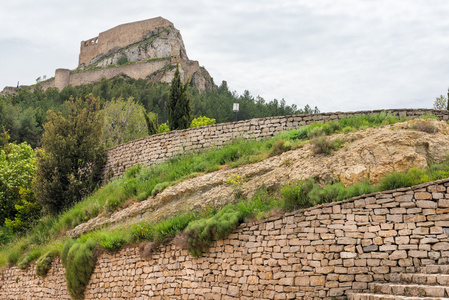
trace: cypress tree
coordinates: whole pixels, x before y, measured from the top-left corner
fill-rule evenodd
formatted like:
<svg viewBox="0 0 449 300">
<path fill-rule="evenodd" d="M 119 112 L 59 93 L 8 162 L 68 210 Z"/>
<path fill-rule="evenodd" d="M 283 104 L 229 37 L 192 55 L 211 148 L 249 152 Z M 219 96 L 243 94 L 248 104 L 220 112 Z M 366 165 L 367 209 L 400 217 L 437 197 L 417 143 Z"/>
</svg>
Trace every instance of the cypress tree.
<svg viewBox="0 0 449 300">
<path fill-rule="evenodd" d="M 175 73 L 171 85 L 169 101 L 168 106 L 168 121 L 170 130 L 176 130 L 185 129 L 189 128 L 191 121 L 191 113 L 190 98 L 187 91 L 189 80 L 183 85 L 181 81 L 181 78 L 179 70 L 179 65 L 177 64 Z"/>
</svg>

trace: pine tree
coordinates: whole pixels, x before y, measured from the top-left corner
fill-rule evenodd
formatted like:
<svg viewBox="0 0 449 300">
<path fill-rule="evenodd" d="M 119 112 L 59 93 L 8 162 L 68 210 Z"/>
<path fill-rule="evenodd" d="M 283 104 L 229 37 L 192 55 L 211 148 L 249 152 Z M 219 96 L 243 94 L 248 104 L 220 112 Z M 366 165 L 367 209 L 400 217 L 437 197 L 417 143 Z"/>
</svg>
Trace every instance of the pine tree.
<svg viewBox="0 0 449 300">
<path fill-rule="evenodd" d="M 191 121 L 191 112 L 190 99 L 187 91 L 189 80 L 183 85 L 181 81 L 181 78 L 179 70 L 179 65 L 177 64 L 175 73 L 172 81 L 168 106 L 168 121 L 170 130 L 176 130 L 185 129 L 189 128 Z"/>
</svg>

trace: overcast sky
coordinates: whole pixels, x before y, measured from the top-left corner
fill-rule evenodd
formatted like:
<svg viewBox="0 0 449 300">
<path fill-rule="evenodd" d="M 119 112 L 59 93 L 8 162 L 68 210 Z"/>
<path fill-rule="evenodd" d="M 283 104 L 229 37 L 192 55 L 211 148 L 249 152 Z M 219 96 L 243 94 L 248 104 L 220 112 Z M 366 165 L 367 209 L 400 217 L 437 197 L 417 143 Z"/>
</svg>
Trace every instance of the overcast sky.
<svg viewBox="0 0 449 300">
<path fill-rule="evenodd" d="M 261 95 L 266 101 L 284 98 L 289 104 L 318 106 L 321 111 L 348 111 L 389 108 L 431 108 L 435 97 L 448 92 L 449 80 L 449 1 L 445 0 L 271 0 L 184 1 L 178 0 L 82 0 L 72 1 L 50 0 L 12 0 L 2 2 L 0 13 L 0 91 L 5 85 L 33 84 L 38 76 L 52 77 L 56 68 L 77 68 L 80 42 L 96 36 L 101 32 L 120 24 L 161 16 L 171 21 L 182 34 L 189 58 L 197 61 L 208 70 L 216 83 L 226 80 L 230 88 L 240 94 L 247 89 L 254 96 Z"/>
</svg>

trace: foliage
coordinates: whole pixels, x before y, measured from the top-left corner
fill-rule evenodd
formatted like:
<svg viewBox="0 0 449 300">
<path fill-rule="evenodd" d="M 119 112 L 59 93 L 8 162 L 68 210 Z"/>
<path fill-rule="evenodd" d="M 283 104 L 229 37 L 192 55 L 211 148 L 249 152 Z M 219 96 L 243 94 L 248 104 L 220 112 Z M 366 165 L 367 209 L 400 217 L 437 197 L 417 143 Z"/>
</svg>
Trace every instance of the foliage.
<svg viewBox="0 0 449 300">
<path fill-rule="evenodd" d="M 0 150 L 0 225 L 2 225 L 6 218 L 13 219 L 17 212 L 15 206 L 21 202 L 20 187 L 29 187 L 36 172 L 36 160 L 34 151 L 28 144 L 24 143 L 18 145 L 13 143 L 6 143 Z"/>
<path fill-rule="evenodd" d="M 290 150 L 292 146 L 290 142 L 280 139 L 278 140 L 277 140 L 273 143 L 270 151 L 269 156 L 274 156 L 282 154 L 282 153 Z"/>
<path fill-rule="evenodd" d="M 185 231 L 188 238 L 188 244 L 187 249 L 192 256 L 197 257 L 208 251 L 209 248 L 213 241 L 222 239 L 229 235 L 238 225 L 241 220 L 242 222 L 242 214 L 232 206 L 228 205 L 221 209 L 218 213 L 211 217 L 206 219 L 202 219 L 189 223 Z"/>
<path fill-rule="evenodd" d="M 436 133 L 438 130 L 438 128 L 434 126 L 425 120 L 420 120 L 412 125 L 410 128 L 414 130 L 422 131 L 428 133 Z"/>
<path fill-rule="evenodd" d="M 258 141 L 238 140 L 219 149 L 214 149 L 199 153 L 179 156 L 165 163 L 148 168 L 137 166 L 129 169 L 123 177 L 100 188 L 95 193 L 79 202 L 59 216 L 48 216 L 41 219 L 23 238 L 13 235 L 13 241 L 0 248 L 0 265 L 29 260 L 31 251 L 43 245 L 51 244 L 66 231 L 104 211 L 106 200 L 113 199 L 121 204 L 134 199 L 144 199 L 142 195 L 148 196 L 157 184 L 167 182 L 171 184 L 203 172 L 211 172 L 225 165 L 233 167 L 266 158 L 276 140 L 282 139 L 295 146 L 297 142 L 304 143 L 301 138 L 303 132 L 322 132 L 336 130 L 342 126 L 322 127 L 326 124 L 316 123 L 299 129 L 285 132 L 270 140 Z M 284 208 L 289 209 L 308 206 L 331 201 L 336 201 L 381 190 L 381 186 L 370 186 L 367 181 L 346 188 L 340 183 L 325 185 L 309 179 L 301 183 L 290 183 L 290 191 L 285 187 L 279 191 L 262 191 L 250 200 L 241 201 L 235 204 L 234 210 L 239 211 L 241 218 L 262 218 L 272 209 Z M 99 242 L 103 237 L 105 248 L 116 250 L 120 245 L 133 243 L 143 240 L 149 240 L 157 244 L 170 240 L 178 232 L 182 232 L 189 222 L 202 218 L 207 219 L 216 214 L 215 208 L 209 208 L 205 211 L 183 213 L 183 215 L 161 220 L 152 220 L 125 228 L 118 229 L 121 233 L 99 231 L 85 235 L 78 241 L 84 243 L 91 237 Z M 445 161 L 437 165 L 432 165 L 419 176 L 415 175 L 420 183 L 424 180 L 434 180 L 449 177 L 449 163 Z M 371 117 L 376 122 L 360 122 L 361 126 L 378 126 L 398 119 Z M 348 124 L 358 123 L 350 120 L 344 126 L 351 131 L 356 130 Z M 43 248 L 39 253 L 46 253 L 49 249 Z M 405 185 L 394 183 L 395 188 Z M 386 185 L 382 188 L 392 188 Z M 413 183 L 408 180 L 407 185 Z"/>
<path fill-rule="evenodd" d="M 314 154 L 323 154 L 328 155 L 332 154 L 332 152 L 342 147 L 344 140 L 340 139 L 330 139 L 324 136 L 320 136 L 315 138 L 311 140 L 311 142 L 313 146 L 313 150 Z"/>
<path fill-rule="evenodd" d="M 40 216 L 42 208 L 38 202 L 37 204 L 34 194 L 31 189 L 25 189 L 20 186 L 19 192 L 21 199 L 20 204 L 16 204 L 15 208 L 17 212 L 13 221 L 7 218 L 5 220 L 5 225 L 14 232 L 23 232 L 29 230 Z"/>
<path fill-rule="evenodd" d="M 438 110 L 446 110 L 448 105 L 448 100 L 446 96 L 442 95 L 440 95 L 440 96 L 436 98 L 433 104 L 433 109 Z"/>
<path fill-rule="evenodd" d="M 66 243 L 61 254 L 61 259 L 66 271 L 65 275 L 69 292 L 73 299 L 84 299 L 84 291 L 89 281 L 95 266 L 95 257 L 94 253 L 97 246 L 97 242 L 93 237 L 84 242 L 69 240 Z"/>
<path fill-rule="evenodd" d="M 201 126 L 212 125 L 216 123 L 216 121 L 217 120 L 213 119 L 203 116 L 199 116 L 201 117 L 194 118 L 191 123 L 190 126 L 190 128 L 199 127 Z"/>
<path fill-rule="evenodd" d="M 106 147 L 111 147 L 146 136 L 148 132 L 144 114 L 141 113 L 146 111 L 145 110 L 142 105 L 135 102 L 132 98 L 129 98 L 125 101 L 120 99 L 108 101 L 104 107 L 104 116 L 103 135 Z"/>
<path fill-rule="evenodd" d="M 146 109 L 142 109 L 142 113 L 146 122 L 148 135 L 153 135 L 158 133 L 158 128 L 157 123 L 158 125 L 157 117 L 158 116 L 153 113 L 148 114 L 145 110 Z"/>
<path fill-rule="evenodd" d="M 153 189 L 151 193 L 152 196 L 154 196 L 161 192 L 170 185 L 169 182 L 161 182 L 163 183 L 158 183 Z"/>
<path fill-rule="evenodd" d="M 39 85 L 31 91 L 26 88 L 19 89 L 17 95 L 0 95 L 0 122 L 10 133 L 12 141 L 22 142 L 27 141 L 33 148 L 39 146 L 44 124 L 48 121 L 46 113 L 49 110 L 65 113 L 66 109 L 64 103 L 71 96 L 82 99 L 91 92 L 95 97 L 99 97 L 102 107 L 113 99 L 128 99 L 132 97 L 136 103 L 141 104 L 147 111 L 158 115 L 159 122 L 164 123 L 168 121 L 167 107 L 170 93 L 170 85 L 163 83 L 154 83 L 145 79 L 134 79 L 124 76 L 119 76 L 112 79 L 103 79 L 102 81 L 77 87 L 69 86 L 60 91 L 54 87 L 43 91 Z M 230 90 L 225 81 L 217 88 L 200 94 L 193 85 L 187 88 L 187 92 L 190 96 L 193 116 L 205 116 L 212 119 L 216 119 L 217 123 L 231 122 L 235 119 L 232 109 L 233 102 L 240 102 L 239 120 L 243 120 L 266 117 L 310 113 L 316 113 L 320 111 L 316 108 L 312 110 L 308 104 L 301 110 L 295 105 L 287 105 L 285 99 L 279 100 L 266 101 L 261 97 L 254 97 L 246 90 L 241 96 Z"/>
<path fill-rule="evenodd" d="M 122 55 L 117 61 L 117 65 L 119 65 L 120 66 L 125 64 L 128 63 L 128 59 L 126 55 Z"/>
<path fill-rule="evenodd" d="M 0 226 L 0 249 L 10 241 L 13 235 L 13 233 L 10 229 L 5 226 Z"/>
<path fill-rule="evenodd" d="M 75 101 L 72 97 L 66 104 L 68 111 L 68 117 L 64 117 L 61 113 L 49 112 L 49 120 L 44 126 L 45 132 L 42 138 L 43 150 L 38 152 L 38 165 L 36 177 L 36 183 L 33 188 L 38 201 L 48 212 L 56 213 L 74 204 L 93 191 L 100 181 L 102 168 L 105 161 L 105 153 L 101 141 L 101 130 L 103 123 L 103 116 L 99 112 L 99 99 L 88 94 L 84 103 L 79 97 Z"/>
<path fill-rule="evenodd" d="M 171 83 L 170 95 L 167 110 L 168 108 L 168 124 L 171 130 L 176 130 L 185 129 L 189 128 L 191 121 L 191 110 L 190 97 L 187 92 L 188 88 L 189 80 L 183 85 L 181 81 L 181 78 L 179 70 L 179 65 L 177 64 L 175 73 Z"/>
<path fill-rule="evenodd" d="M 51 267 L 52 261 L 54 257 L 59 256 L 59 252 L 55 250 L 50 250 L 43 255 L 37 260 L 36 265 L 36 274 L 42 277 L 46 277 L 47 274 Z"/>
<path fill-rule="evenodd" d="M 164 123 L 160 124 L 160 125 L 158 129 L 158 133 L 162 133 L 170 131 L 169 127 L 167 123 Z"/>
<path fill-rule="evenodd" d="M 245 180 L 245 178 L 240 176 L 236 174 L 230 174 L 227 178 L 226 183 L 231 186 L 238 186 L 243 184 Z"/>
<path fill-rule="evenodd" d="M 99 241 L 99 245 L 103 248 L 109 251 L 116 251 L 120 249 L 127 241 L 123 231 L 119 230 L 117 230 L 113 232 L 104 232 L 100 234 Z"/>
<path fill-rule="evenodd" d="M 32 262 L 41 256 L 41 248 L 37 247 L 37 248 L 32 249 L 24 256 L 19 260 L 17 264 L 20 269 L 26 269 L 29 265 Z"/>
</svg>

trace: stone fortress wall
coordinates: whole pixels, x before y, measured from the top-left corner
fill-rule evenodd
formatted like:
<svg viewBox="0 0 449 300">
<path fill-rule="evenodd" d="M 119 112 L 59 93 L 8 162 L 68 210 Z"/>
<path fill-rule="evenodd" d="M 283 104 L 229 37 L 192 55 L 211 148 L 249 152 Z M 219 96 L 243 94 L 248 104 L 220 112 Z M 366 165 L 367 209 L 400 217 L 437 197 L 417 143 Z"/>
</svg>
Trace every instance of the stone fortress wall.
<svg viewBox="0 0 449 300">
<path fill-rule="evenodd" d="M 313 122 L 324 122 L 359 115 L 379 114 L 384 110 L 375 110 L 373 111 L 343 112 L 283 116 L 248 120 L 236 122 L 218 124 L 154 135 L 146 137 L 113 147 L 107 150 L 107 160 L 104 171 L 105 179 L 115 178 L 123 174 L 126 169 L 134 165 L 148 166 L 165 161 L 181 153 L 200 151 L 205 148 L 218 147 L 237 138 L 256 139 L 268 138 L 286 130 L 298 128 Z M 406 117 L 413 119 L 425 114 L 433 114 L 442 120 L 449 120 L 449 111 L 428 109 L 390 109 L 385 111 L 401 118 Z"/>
<path fill-rule="evenodd" d="M 173 23 L 161 17 L 154 18 L 120 25 L 99 34 L 97 37 L 81 42 L 79 60 L 79 65 L 85 64 L 86 66 L 89 65 L 90 61 L 97 56 L 108 52 L 116 48 L 121 48 L 141 41 L 146 32 L 153 30 L 160 27 L 167 27 L 169 26 L 174 27 Z"/>
<path fill-rule="evenodd" d="M 339 202 L 321 205 L 295 212 L 281 214 L 262 220 L 242 224 L 226 239 L 214 243 L 209 253 L 197 259 L 171 243 L 156 251 L 149 260 L 141 259 L 137 247 L 130 247 L 115 253 L 104 253 L 99 256 L 94 272 L 86 290 L 86 299 L 298 299 L 336 299 L 332 297 L 368 290 L 370 283 L 394 280 L 399 274 L 419 272 L 424 267 L 447 264 L 449 255 L 449 178 L 417 186 L 362 196 Z M 0 275 L 0 299 L 69 299 L 64 276 L 64 269 L 56 258 L 48 275 L 44 280 L 35 274 L 35 264 L 27 270 L 21 270 L 16 267 L 5 269 Z"/>
<path fill-rule="evenodd" d="M 189 78 L 195 81 L 197 87 L 200 92 L 211 88 L 210 75 L 204 70 L 200 68 L 198 61 L 193 61 L 188 59 L 180 33 L 174 26 L 173 23 L 161 17 L 154 18 L 120 25 L 99 34 L 97 37 L 81 42 L 79 60 L 79 65 L 77 70 L 71 70 L 62 68 L 55 70 L 55 77 L 38 84 L 43 90 L 50 88 L 57 88 L 61 90 L 69 85 L 78 86 L 92 83 L 100 81 L 104 78 L 109 79 L 120 75 L 124 75 L 134 79 L 149 78 L 149 76 L 162 71 L 159 78 L 153 79 L 159 82 L 170 82 L 173 75 L 174 71 L 170 71 L 165 75 L 164 68 L 175 65 L 179 62 L 181 69 L 181 77 L 184 82 Z M 170 30 L 175 32 L 176 36 L 179 37 L 179 44 L 172 47 L 172 52 L 170 57 L 151 57 L 160 60 L 148 61 L 141 61 L 130 64 L 119 66 L 116 65 L 102 68 L 87 70 L 83 70 L 94 58 L 111 53 L 122 48 L 135 44 L 145 39 L 154 29 L 170 27 Z M 16 93 L 16 87 L 5 87 L 2 93 Z M 193 74 L 198 73 L 196 77 Z"/>
</svg>

